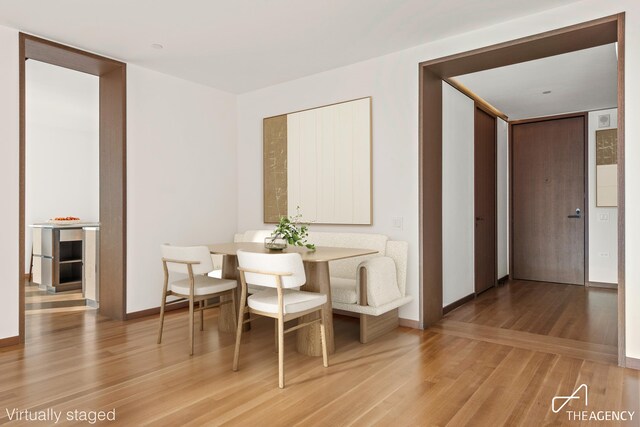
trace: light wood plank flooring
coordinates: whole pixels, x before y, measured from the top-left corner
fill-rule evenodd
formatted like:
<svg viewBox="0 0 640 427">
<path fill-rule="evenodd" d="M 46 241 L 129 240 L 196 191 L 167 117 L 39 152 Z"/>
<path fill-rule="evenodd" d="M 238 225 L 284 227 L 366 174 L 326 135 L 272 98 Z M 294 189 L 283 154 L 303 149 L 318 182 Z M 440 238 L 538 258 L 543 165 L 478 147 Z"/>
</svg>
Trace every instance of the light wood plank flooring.
<svg viewBox="0 0 640 427">
<path fill-rule="evenodd" d="M 552 283 L 521 281 L 512 281 L 503 286 L 487 291 L 470 303 L 466 304 L 447 314 L 443 321 L 433 329 L 460 336 L 481 339 L 487 341 L 532 349 L 543 349 L 564 355 L 608 363 L 617 363 L 617 294 L 615 290 Z"/>
<path fill-rule="evenodd" d="M 25 287 L 25 313 L 29 315 L 70 311 L 77 311 L 92 310 L 93 308 L 86 305 L 86 299 L 83 297 L 82 290 L 75 290 L 57 293 L 53 294 L 39 289 L 38 285 L 28 282 Z"/>
<path fill-rule="evenodd" d="M 25 347 L 0 349 L 0 424 L 9 422 L 4 409 L 116 410 L 117 421 L 108 425 L 196 426 L 201 425 L 281 426 L 396 426 L 603 425 L 597 422 L 569 421 L 565 412 L 553 414 L 549 406 L 554 395 L 569 395 L 581 382 L 590 385 L 588 409 L 572 402 L 572 410 L 636 410 L 634 421 L 627 425 L 640 425 L 640 372 L 619 367 L 596 358 L 581 346 L 612 346 L 607 332 L 596 340 L 596 331 L 585 332 L 577 327 L 548 325 L 541 311 L 549 301 L 534 292 L 536 303 L 520 301 L 531 291 L 512 284 L 489 292 L 448 315 L 438 326 L 425 331 L 402 328 L 368 344 L 359 344 L 357 325 L 352 319 L 335 316 L 336 354 L 330 357 L 330 368 L 324 368 L 320 359 L 297 354 L 293 337 L 286 339 L 285 367 L 288 387 L 281 391 L 277 386 L 277 362 L 272 321 L 259 321 L 243 338 L 239 373 L 231 371 L 234 336 L 217 332 L 217 310 L 208 310 L 204 332 L 196 332 L 195 356 L 188 357 L 187 312 L 168 312 L 163 344 L 156 345 L 157 316 L 125 322 L 105 320 L 93 311 L 43 314 L 27 317 L 28 342 Z M 518 320 L 524 317 L 539 320 L 534 330 Z M 571 314 L 558 313 L 557 322 L 570 324 Z M 544 344 L 538 352 L 530 342 Z M 615 300 L 614 292 L 601 297 Z M 491 302 L 493 292 L 501 297 Z M 546 330 L 551 336 L 537 334 Z"/>
<path fill-rule="evenodd" d="M 563 284 L 523 281 L 512 281 L 507 284 L 483 293 L 471 303 L 458 308 L 446 317 L 452 320 L 537 334 L 570 339 L 599 344 L 615 346 L 617 342 L 617 290 Z"/>
</svg>

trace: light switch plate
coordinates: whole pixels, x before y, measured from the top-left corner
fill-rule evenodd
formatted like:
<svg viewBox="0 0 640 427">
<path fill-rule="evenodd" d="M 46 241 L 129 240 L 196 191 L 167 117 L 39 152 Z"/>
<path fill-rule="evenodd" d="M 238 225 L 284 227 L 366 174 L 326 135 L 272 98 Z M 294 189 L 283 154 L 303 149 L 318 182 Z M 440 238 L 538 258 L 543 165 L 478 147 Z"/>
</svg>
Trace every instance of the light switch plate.
<svg viewBox="0 0 640 427">
<path fill-rule="evenodd" d="M 403 217 L 393 217 L 393 221 L 392 223 L 394 228 L 401 229 L 403 228 Z"/>
<path fill-rule="evenodd" d="M 608 221 L 609 219 L 609 214 L 605 213 L 601 213 L 600 215 L 599 213 L 599 220 L 602 221 Z"/>
</svg>

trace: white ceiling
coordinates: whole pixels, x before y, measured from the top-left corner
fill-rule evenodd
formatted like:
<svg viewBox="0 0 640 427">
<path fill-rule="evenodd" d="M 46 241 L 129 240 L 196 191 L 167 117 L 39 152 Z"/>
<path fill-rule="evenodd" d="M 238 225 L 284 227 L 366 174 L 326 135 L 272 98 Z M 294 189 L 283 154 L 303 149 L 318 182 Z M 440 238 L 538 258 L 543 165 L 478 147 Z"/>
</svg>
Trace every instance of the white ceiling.
<svg viewBox="0 0 640 427">
<path fill-rule="evenodd" d="M 294 79 L 476 29 L 577 1 L 568 0 L 336 0 L 78 0 L 0 0 L 0 24 L 23 31 L 235 93 L 240 93 Z M 164 44 L 164 49 L 158 50 L 149 47 L 154 43 Z"/>
<path fill-rule="evenodd" d="M 615 43 L 538 60 L 455 77 L 460 82 L 491 104 L 503 112 L 512 120 L 545 116 L 571 112 L 596 110 L 615 107 L 617 103 L 617 60 Z M 544 91 L 552 91 L 548 94 L 543 94 Z"/>
</svg>

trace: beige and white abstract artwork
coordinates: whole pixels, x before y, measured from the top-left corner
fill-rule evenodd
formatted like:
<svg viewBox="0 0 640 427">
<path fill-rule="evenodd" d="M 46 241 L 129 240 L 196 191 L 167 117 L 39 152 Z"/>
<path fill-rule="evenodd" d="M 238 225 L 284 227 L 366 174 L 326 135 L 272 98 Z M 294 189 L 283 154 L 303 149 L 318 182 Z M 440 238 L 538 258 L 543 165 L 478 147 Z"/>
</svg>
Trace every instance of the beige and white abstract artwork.
<svg viewBox="0 0 640 427">
<path fill-rule="evenodd" d="M 372 223 L 371 158 L 371 97 L 359 99 L 263 119 L 264 209 L 264 223 L 276 223 L 282 216 L 295 215 L 298 208 L 306 221 L 322 224 L 358 224 L 367 225 Z"/>
</svg>

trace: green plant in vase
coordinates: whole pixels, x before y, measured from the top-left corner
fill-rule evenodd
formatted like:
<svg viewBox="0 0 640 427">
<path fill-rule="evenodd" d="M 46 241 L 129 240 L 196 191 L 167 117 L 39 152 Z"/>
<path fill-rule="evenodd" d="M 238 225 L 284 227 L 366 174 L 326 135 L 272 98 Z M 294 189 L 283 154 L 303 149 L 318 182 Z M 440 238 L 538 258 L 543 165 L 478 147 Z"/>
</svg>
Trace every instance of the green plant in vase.
<svg viewBox="0 0 640 427">
<path fill-rule="evenodd" d="M 265 246 L 270 249 L 283 249 L 286 247 L 286 243 L 293 246 L 300 246 L 305 247 L 310 250 L 315 250 L 316 248 L 314 244 L 307 242 L 309 223 L 304 221 L 300 212 L 300 208 L 297 206 L 297 213 L 293 216 L 282 216 L 271 236 L 265 239 Z M 280 244 L 278 244 L 278 240 L 280 240 Z"/>
</svg>

